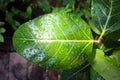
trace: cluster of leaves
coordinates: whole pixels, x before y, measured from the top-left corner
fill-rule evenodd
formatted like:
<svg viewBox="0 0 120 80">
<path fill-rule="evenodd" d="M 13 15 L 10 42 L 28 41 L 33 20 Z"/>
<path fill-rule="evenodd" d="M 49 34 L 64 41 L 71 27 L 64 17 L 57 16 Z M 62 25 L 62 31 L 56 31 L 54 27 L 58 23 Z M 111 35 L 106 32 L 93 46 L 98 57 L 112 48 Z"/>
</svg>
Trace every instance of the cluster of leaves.
<svg viewBox="0 0 120 80">
<path fill-rule="evenodd" d="M 89 45 L 82 50 L 82 47 L 79 47 L 82 52 L 83 53 L 84 53 L 90 50 L 92 51 L 92 56 L 89 56 L 88 61 L 86 64 L 79 67 L 75 69 L 67 70 L 62 71 L 61 76 L 62 74 L 62 80 L 120 80 L 120 57 L 119 59 L 120 53 L 120 35 L 119 37 L 120 31 L 120 5 L 119 7 L 120 1 L 118 0 L 91 0 L 93 1 L 87 0 L 59 0 L 55 5 L 62 8 L 56 8 L 52 11 L 55 12 L 62 13 L 67 12 L 65 13 L 69 12 L 77 16 L 78 17 L 80 17 L 86 21 L 86 23 L 82 22 L 82 21 L 78 23 L 77 22 L 74 24 L 78 24 L 81 23 L 84 27 L 85 28 L 81 27 L 81 29 L 85 32 L 82 34 L 81 32 L 80 36 L 86 36 L 84 33 L 88 36 L 93 34 L 94 39 L 92 41 L 94 42 L 94 46 Z M 34 36 L 42 33 L 38 32 L 40 31 L 32 33 L 30 29 L 33 29 L 33 26 L 29 29 L 28 25 L 26 28 L 26 24 L 32 24 L 32 21 L 29 22 L 25 24 L 20 28 L 18 30 L 15 34 L 14 39 L 14 45 L 16 45 L 18 46 L 15 46 L 17 51 L 20 52 L 21 55 L 25 57 L 29 60 L 31 60 L 39 55 L 37 54 L 36 53 L 34 56 L 32 52 L 37 53 L 40 51 L 36 50 L 40 48 L 41 48 L 39 44 L 44 45 L 43 43 L 35 39 L 40 39 Z M 52 8 L 54 8 L 54 7 L 50 5 L 50 3 L 46 0 L 41 0 L 37 1 L 38 6 L 46 12 L 51 12 Z M 28 56 L 33 55 L 33 58 L 27 58 L 24 54 L 24 48 L 25 48 L 28 47 L 27 53 L 29 53 Z M 21 13 L 21 11 L 17 10 L 14 8 L 10 11 L 16 15 L 19 13 Z M 88 45 L 90 42 L 88 41 L 89 39 L 83 37 L 83 43 L 81 40 L 80 43 L 85 46 L 84 43 L 84 39 L 87 40 Z M 55 51 L 54 47 L 52 46 L 56 46 L 54 43 L 51 47 L 51 44 L 50 44 L 46 47 L 50 46 L 50 50 Z M 31 10 L 29 6 L 26 11 L 27 15 L 30 14 L 31 14 Z M 39 25 L 40 25 L 41 24 L 37 22 L 37 19 L 36 18 L 33 22 L 35 22 L 36 20 L 36 25 Z M 52 23 L 48 21 L 49 23 L 47 24 L 52 24 L 52 26 L 57 25 Z M 69 20 L 67 21 L 72 23 L 69 26 L 73 25 L 72 21 Z M 92 31 L 92 33 L 91 33 L 87 30 L 91 29 Z M 62 25 L 62 24 L 58 24 L 62 27 L 62 29 L 65 25 L 61 26 Z M 18 22 L 17 21 L 17 26 L 21 25 Z M 38 29 L 37 28 L 42 29 L 41 28 L 40 26 L 34 29 Z M 89 24 L 90 27 L 85 26 L 87 24 Z M 35 48 L 37 47 L 38 48 L 34 50 L 31 49 Z M 28 16 L 27 18 L 29 19 L 32 18 Z M 79 36 L 77 34 L 75 35 L 73 35 L 78 37 Z M 40 17 L 38 17 L 38 20 L 42 18 Z M 20 16 L 26 17 L 24 16 L 24 14 Z M 73 31 L 73 34 L 77 33 L 75 32 Z M 21 44 L 19 47 L 18 44 L 22 43 Z M 71 37 L 71 36 L 64 34 L 65 35 Z M 67 5 L 67 6 L 65 9 L 64 7 Z M 67 30 L 71 30 L 72 29 L 67 29 Z M 26 30 L 25 34 L 24 31 L 24 30 Z M 63 30 L 63 32 L 66 31 L 66 30 Z M 46 20 L 42 19 L 46 22 Z M 52 21 L 52 19 L 48 19 L 50 20 Z M 59 33 L 59 29 L 57 29 L 58 31 Z M 46 36 L 44 37 L 47 37 L 47 35 L 45 34 Z M 32 46 L 32 48 L 28 48 Z M 51 54 L 48 54 L 51 56 L 52 52 Z M 12 21 L 12 17 L 11 20 L 9 21 Z M 58 37 L 60 37 L 56 35 L 58 34 L 55 35 Z M 15 26 L 12 24 L 11 24 L 11 25 Z M 44 41 L 44 39 L 41 40 Z M 57 46 L 57 47 L 61 48 L 58 46 Z M 41 59 L 41 58 L 42 57 L 38 58 Z M 13 12 L 15 11 L 16 13 Z M 54 22 L 54 17 L 53 20 Z M 24 32 L 22 33 L 19 32 Z M 19 35 L 21 34 L 22 36 Z M 25 36 L 22 35 L 24 34 Z M 32 37 L 30 36 L 33 35 Z M 35 44 L 34 46 L 32 45 Z"/>
<path fill-rule="evenodd" d="M 0 0 L 0 16 L 1 14 L 0 19 L 1 23 L 0 21 L 0 26 L 2 26 L 2 28 L 0 28 L 0 33 L 3 33 L 8 30 L 4 30 L 7 29 L 4 27 L 8 27 L 8 24 L 11 28 L 12 31 L 12 29 L 15 30 L 19 27 L 17 26 L 20 26 L 21 22 L 19 18 L 17 21 L 16 16 L 18 18 L 19 17 L 25 21 L 26 20 L 27 20 L 31 19 L 32 11 L 31 7 L 29 5 L 26 10 L 26 11 L 21 10 L 16 7 L 13 5 L 11 4 L 15 3 L 15 0 Z M 0 34 L 0 42 L 4 42 L 4 38 L 2 34 Z"/>
<path fill-rule="evenodd" d="M 15 16 L 19 16 L 25 19 L 26 20 L 32 19 L 31 18 L 32 10 L 30 6 L 28 6 L 26 10 L 26 12 L 24 12 L 14 7 L 12 7 L 10 12 L 8 11 L 6 11 L 6 15 L 5 19 L 11 26 L 15 31 L 18 27 L 19 25 L 20 27 L 20 21 L 15 20 L 14 18 Z M 13 25 L 13 23 L 14 23 L 14 24 Z"/>
<path fill-rule="evenodd" d="M 4 38 L 2 34 L 3 33 L 5 32 L 5 28 L 1 26 L 5 26 L 3 25 L 5 24 L 3 20 L 0 20 L 0 42 L 4 42 Z M 8 1 L 6 0 L 0 0 L 0 10 L 5 10 L 8 4 Z"/>
<path fill-rule="evenodd" d="M 120 72 L 119 74 L 120 68 L 119 56 L 120 52 L 120 40 L 119 42 L 120 36 L 119 37 L 120 31 L 120 19 L 119 21 L 120 17 L 120 12 L 119 12 L 120 10 L 118 9 L 119 7 L 118 3 L 120 3 L 119 0 L 108 0 L 110 1 L 102 0 L 92 0 L 92 9 L 91 7 L 92 16 L 94 23 L 97 26 L 92 26 L 92 30 L 96 33 L 100 35 L 98 39 L 103 38 L 104 38 L 104 42 L 98 45 L 98 49 L 96 49 L 96 55 L 93 62 L 91 64 L 92 68 L 97 72 L 106 80 L 119 80 L 120 78 Z M 102 78 L 101 80 L 103 80 Z M 116 54 L 118 55 L 115 55 Z"/>
</svg>

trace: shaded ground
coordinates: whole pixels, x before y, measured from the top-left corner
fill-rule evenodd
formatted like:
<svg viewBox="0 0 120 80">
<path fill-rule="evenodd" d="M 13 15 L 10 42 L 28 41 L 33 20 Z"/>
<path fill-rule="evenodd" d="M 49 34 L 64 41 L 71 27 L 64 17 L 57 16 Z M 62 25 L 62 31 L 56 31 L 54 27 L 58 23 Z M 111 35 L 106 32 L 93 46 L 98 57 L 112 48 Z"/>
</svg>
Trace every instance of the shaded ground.
<svg viewBox="0 0 120 80">
<path fill-rule="evenodd" d="M 60 80 L 59 77 L 60 79 L 60 75 L 55 71 L 47 70 L 39 67 L 29 62 L 16 53 L 14 52 L 8 53 L 4 53 L 0 52 L 0 80 Z"/>
</svg>

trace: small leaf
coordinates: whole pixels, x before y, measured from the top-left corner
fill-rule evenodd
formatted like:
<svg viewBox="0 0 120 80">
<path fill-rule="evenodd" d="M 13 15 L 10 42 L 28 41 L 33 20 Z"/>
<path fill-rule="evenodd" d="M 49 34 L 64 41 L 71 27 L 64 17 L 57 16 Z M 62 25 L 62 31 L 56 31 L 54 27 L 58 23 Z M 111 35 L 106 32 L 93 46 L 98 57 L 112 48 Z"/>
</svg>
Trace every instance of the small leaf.
<svg viewBox="0 0 120 80">
<path fill-rule="evenodd" d="M 0 33 L 4 33 L 6 30 L 5 29 L 0 27 Z"/>
<path fill-rule="evenodd" d="M 53 9 L 52 13 L 57 13 L 55 12 L 64 13 L 68 13 L 72 11 L 72 10 L 68 4 L 66 7 L 57 8 L 59 7 L 57 7 Z"/>
<path fill-rule="evenodd" d="M 42 8 L 44 10 L 42 11 L 50 12 L 51 8 L 51 7 L 48 1 L 46 0 L 38 0 L 40 1 L 36 0 L 38 7 Z"/>
<path fill-rule="evenodd" d="M 20 22 L 18 22 L 18 21 L 13 19 L 14 14 L 11 12 L 6 11 L 6 14 L 5 19 L 11 26 L 15 31 L 19 25 L 20 27 Z"/>
<path fill-rule="evenodd" d="M 104 80 L 120 80 L 120 62 L 119 64 L 115 56 L 113 55 L 109 57 L 104 55 L 104 52 L 98 49 L 96 51 L 96 55 L 94 60 L 91 64 L 92 68 L 97 72 L 104 78 L 106 79 Z"/>
<path fill-rule="evenodd" d="M 74 10 L 75 8 L 75 0 L 63 0 L 61 1 L 63 6 L 69 5 L 70 9 Z"/>
<path fill-rule="evenodd" d="M 27 7 L 25 12 L 21 10 L 14 7 L 12 7 L 11 12 L 8 13 L 11 13 L 13 17 L 16 15 L 25 19 L 31 19 L 32 11 L 32 10 L 31 6 L 29 6 Z"/>
<path fill-rule="evenodd" d="M 89 24 L 91 28 L 95 33 L 100 34 L 101 33 L 97 28 L 92 20 L 89 19 Z"/>
<path fill-rule="evenodd" d="M 26 10 L 26 13 L 25 13 L 27 17 L 25 18 L 31 19 L 32 11 L 32 7 L 30 6 L 28 6 Z"/>
<path fill-rule="evenodd" d="M 92 0 L 92 15 L 94 22 L 96 26 L 99 31 L 99 33 L 101 36 L 101 37 L 112 32 L 117 30 L 120 29 L 120 5 L 119 7 L 120 1 L 118 0 Z"/>
<path fill-rule="evenodd" d="M 5 24 L 5 22 L 1 22 L 0 20 L 0 26 L 4 26 Z"/>
<path fill-rule="evenodd" d="M 0 42 L 4 42 L 4 36 L 3 38 L 2 34 L 0 34 Z"/>
<path fill-rule="evenodd" d="M 40 66 L 45 67 L 51 69 L 60 69 L 58 70 L 69 69 L 74 68 L 84 63 L 88 58 L 88 56 L 92 55 L 91 50 L 92 52 L 92 46 L 94 41 L 89 26 L 81 19 L 77 16 L 72 14 L 63 13 L 50 13 L 52 14 L 47 14 L 36 18 L 20 26 L 18 30 L 15 33 L 13 39 L 13 43 L 15 48 L 17 52 L 30 61 L 39 65 Z"/>
</svg>

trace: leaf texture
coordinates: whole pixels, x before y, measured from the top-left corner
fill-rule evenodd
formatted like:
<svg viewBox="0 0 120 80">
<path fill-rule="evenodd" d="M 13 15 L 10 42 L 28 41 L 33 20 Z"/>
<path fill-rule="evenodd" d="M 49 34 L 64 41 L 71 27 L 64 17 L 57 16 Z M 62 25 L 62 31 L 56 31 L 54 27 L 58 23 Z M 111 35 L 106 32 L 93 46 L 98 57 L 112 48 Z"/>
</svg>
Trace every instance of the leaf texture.
<svg viewBox="0 0 120 80">
<path fill-rule="evenodd" d="M 112 32 L 117 30 L 120 29 L 120 4 L 119 6 L 120 2 L 119 0 L 92 0 L 92 10 L 91 11 L 94 22 L 98 30 L 98 32 L 96 33 L 101 34 L 101 37 Z"/>
<path fill-rule="evenodd" d="M 103 51 L 102 51 L 98 49 L 96 51 L 96 55 L 94 60 L 91 64 L 92 68 L 97 72 L 106 80 L 120 80 L 120 63 L 116 60 L 116 56 L 113 55 L 108 57 L 109 56 L 105 56 Z"/>
<path fill-rule="evenodd" d="M 19 28 L 15 33 L 13 39 L 13 44 L 17 52 L 24 57 L 30 61 L 40 66 L 50 69 L 59 69 L 57 70 L 69 69 L 74 68 L 84 63 L 87 59 L 90 54 L 91 56 L 92 46 L 94 41 L 89 27 L 83 20 L 72 14 L 63 13 L 65 14 L 59 13 L 50 13 L 52 14 L 47 14 L 36 18 L 27 22 L 19 27 Z"/>
</svg>

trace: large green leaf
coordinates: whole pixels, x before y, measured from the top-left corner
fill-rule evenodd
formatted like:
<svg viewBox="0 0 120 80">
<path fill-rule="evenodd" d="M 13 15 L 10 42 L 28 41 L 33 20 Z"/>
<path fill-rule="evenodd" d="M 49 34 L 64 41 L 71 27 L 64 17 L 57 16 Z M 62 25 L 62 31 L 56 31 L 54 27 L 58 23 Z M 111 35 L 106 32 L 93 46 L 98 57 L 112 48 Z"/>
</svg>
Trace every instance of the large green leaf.
<svg viewBox="0 0 120 80">
<path fill-rule="evenodd" d="M 91 65 L 95 71 L 99 73 L 104 79 L 105 77 L 105 80 L 120 80 L 120 64 L 117 60 L 116 56 L 113 55 L 109 57 L 104 55 L 104 52 L 98 49 L 96 51 L 96 55 L 94 60 L 93 61 L 92 63 L 91 61 Z"/>
<path fill-rule="evenodd" d="M 62 13 L 50 13 L 52 14 L 47 14 L 36 18 L 36 19 L 31 20 L 28 22 L 20 26 L 18 30 L 15 33 L 13 39 L 13 43 L 16 50 L 20 55 L 24 56 L 24 57 L 32 62 L 44 67 L 51 69 L 61 69 L 59 70 L 65 69 L 69 69 L 74 68 L 82 64 L 87 60 L 88 56 L 92 54 L 91 52 L 92 50 L 92 45 L 94 41 L 92 37 L 92 35 L 89 26 L 81 19 L 79 17 L 72 14 Z"/>
<path fill-rule="evenodd" d="M 120 5 L 120 0 L 92 0 L 92 9 L 91 13 L 92 11 L 92 16 L 95 24 L 98 30 L 97 34 L 98 33 L 101 34 L 101 37 L 112 32 L 117 30 L 120 29 L 120 8 L 119 3 Z"/>
</svg>

